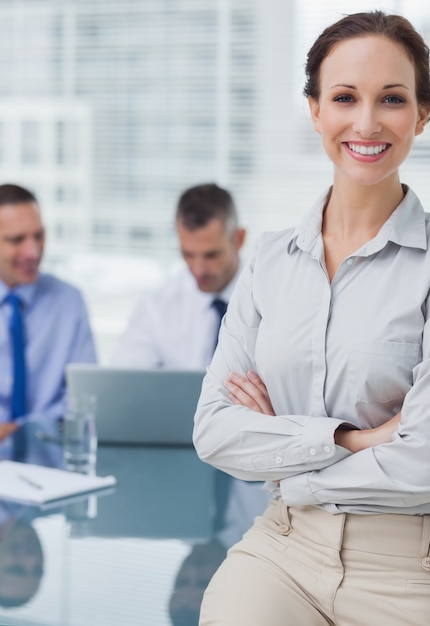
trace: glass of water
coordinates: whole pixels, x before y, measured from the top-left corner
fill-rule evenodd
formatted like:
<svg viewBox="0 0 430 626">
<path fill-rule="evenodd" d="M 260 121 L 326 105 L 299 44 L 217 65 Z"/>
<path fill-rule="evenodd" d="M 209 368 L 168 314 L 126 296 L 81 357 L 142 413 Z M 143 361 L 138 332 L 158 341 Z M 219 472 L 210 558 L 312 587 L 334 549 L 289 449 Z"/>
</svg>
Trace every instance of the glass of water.
<svg viewBox="0 0 430 626">
<path fill-rule="evenodd" d="M 83 394 L 76 396 L 67 396 L 63 427 L 64 467 L 68 470 L 83 473 L 95 473 L 97 446 L 96 417 L 96 397 L 92 394 Z"/>
</svg>

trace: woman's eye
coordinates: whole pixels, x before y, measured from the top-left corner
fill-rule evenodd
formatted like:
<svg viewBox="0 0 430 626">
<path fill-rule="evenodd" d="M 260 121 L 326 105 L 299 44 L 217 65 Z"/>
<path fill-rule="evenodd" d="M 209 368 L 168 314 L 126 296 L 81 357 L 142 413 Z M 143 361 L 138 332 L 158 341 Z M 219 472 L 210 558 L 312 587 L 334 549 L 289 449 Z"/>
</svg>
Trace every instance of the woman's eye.
<svg viewBox="0 0 430 626">
<path fill-rule="evenodd" d="M 392 96 L 388 96 L 383 100 L 389 104 L 403 104 L 405 101 L 405 99 L 401 97 L 393 95 Z"/>
<path fill-rule="evenodd" d="M 342 95 L 336 96 L 334 99 L 335 102 L 348 103 L 353 101 L 353 97 L 349 95 L 344 94 Z"/>
</svg>

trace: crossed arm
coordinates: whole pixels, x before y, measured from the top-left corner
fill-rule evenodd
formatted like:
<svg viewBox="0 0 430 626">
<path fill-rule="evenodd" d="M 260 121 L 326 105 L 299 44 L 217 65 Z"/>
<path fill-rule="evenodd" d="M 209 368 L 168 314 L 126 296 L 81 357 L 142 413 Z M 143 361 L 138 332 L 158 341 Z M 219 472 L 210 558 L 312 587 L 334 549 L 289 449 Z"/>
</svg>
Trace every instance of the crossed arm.
<svg viewBox="0 0 430 626">
<path fill-rule="evenodd" d="M 267 389 L 260 377 L 254 372 L 249 370 L 245 377 L 233 372 L 229 376 L 224 384 L 229 393 L 229 398 L 234 404 L 244 406 L 254 411 L 273 416 L 275 415 Z M 377 428 L 362 430 L 340 427 L 335 432 L 334 439 L 336 444 L 345 448 L 353 453 L 384 443 L 390 442 L 398 427 L 401 417 L 400 411 L 392 418 Z"/>
</svg>

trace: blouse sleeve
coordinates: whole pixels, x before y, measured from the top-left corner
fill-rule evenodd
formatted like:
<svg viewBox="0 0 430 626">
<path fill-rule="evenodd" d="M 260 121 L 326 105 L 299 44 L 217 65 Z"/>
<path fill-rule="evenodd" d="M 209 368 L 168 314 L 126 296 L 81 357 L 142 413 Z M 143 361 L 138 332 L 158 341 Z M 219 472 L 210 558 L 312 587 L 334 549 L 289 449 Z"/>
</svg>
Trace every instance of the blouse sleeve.
<svg viewBox="0 0 430 626">
<path fill-rule="evenodd" d="M 387 507 L 391 512 L 398 511 L 419 514 L 430 501 L 430 321 L 428 317 L 430 302 L 428 298 L 427 303 L 427 320 L 424 327 L 423 340 L 423 360 L 413 370 L 413 385 L 405 397 L 402 412 L 401 422 L 392 442 L 369 448 L 348 456 L 335 465 L 314 471 L 309 471 L 299 476 L 288 477 L 281 482 L 281 492 L 284 502 L 290 506 L 325 504 L 338 511 L 347 510 L 351 505 L 355 509 L 371 504 L 373 509 L 379 506 L 382 513 Z"/>
<path fill-rule="evenodd" d="M 334 431 L 345 421 L 325 416 L 287 415 L 268 416 L 233 404 L 229 399 L 224 383 L 230 372 L 234 371 L 244 375 L 250 369 L 256 369 L 254 355 L 260 320 L 260 316 L 253 298 L 254 260 L 244 270 L 235 289 L 221 327 L 218 346 L 204 380 L 194 422 L 194 445 L 201 459 L 238 478 L 246 480 L 278 480 L 329 466 L 348 456 L 350 452 L 334 444 Z"/>
</svg>

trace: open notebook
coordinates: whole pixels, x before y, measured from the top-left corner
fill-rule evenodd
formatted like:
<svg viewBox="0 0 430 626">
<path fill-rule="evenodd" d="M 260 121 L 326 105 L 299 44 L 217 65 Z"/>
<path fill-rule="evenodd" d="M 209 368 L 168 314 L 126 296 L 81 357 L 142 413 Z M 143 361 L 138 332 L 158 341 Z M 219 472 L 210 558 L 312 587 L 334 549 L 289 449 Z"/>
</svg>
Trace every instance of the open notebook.
<svg viewBox="0 0 430 626">
<path fill-rule="evenodd" d="M 39 506 L 68 498 L 75 495 L 87 493 L 112 487 L 116 484 L 116 478 L 112 476 L 92 476 L 53 468 L 5 460 L 0 462 L 0 498 L 17 502 Z"/>
</svg>

